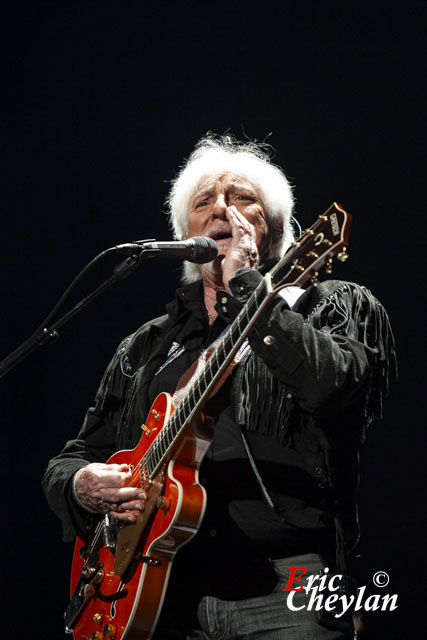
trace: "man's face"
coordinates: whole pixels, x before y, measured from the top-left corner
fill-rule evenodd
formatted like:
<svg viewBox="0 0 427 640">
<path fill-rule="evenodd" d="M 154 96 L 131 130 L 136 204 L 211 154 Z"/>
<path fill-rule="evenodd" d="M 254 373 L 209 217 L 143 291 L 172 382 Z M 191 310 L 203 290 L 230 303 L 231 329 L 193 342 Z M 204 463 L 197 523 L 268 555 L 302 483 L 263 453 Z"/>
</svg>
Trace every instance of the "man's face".
<svg viewBox="0 0 427 640">
<path fill-rule="evenodd" d="M 255 187 L 247 180 L 233 176 L 229 174 L 225 174 L 219 177 L 206 178 L 195 191 L 190 201 L 188 220 L 187 238 L 195 236 L 208 236 L 215 240 L 219 249 L 218 256 L 224 256 L 231 241 L 231 227 L 227 217 L 227 208 L 233 206 L 254 226 L 257 245 L 261 259 L 269 244 L 269 232 L 262 203 Z"/>
</svg>

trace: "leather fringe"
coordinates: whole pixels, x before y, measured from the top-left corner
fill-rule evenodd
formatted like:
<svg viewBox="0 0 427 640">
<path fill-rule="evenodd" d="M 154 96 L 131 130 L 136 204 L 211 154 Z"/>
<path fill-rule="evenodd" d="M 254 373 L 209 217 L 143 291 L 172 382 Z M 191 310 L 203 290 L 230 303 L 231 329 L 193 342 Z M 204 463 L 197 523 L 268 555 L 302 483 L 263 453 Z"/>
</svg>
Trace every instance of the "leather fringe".
<svg viewBox="0 0 427 640">
<path fill-rule="evenodd" d="M 292 445 L 291 436 L 294 431 L 290 429 L 291 417 L 293 413 L 294 403 L 291 394 L 287 392 L 285 385 L 272 376 L 265 363 L 251 351 L 241 365 L 241 377 L 237 410 L 237 422 L 250 431 L 271 435 L 279 442 L 284 445 Z"/>
<path fill-rule="evenodd" d="M 368 289 L 351 283 L 344 283 L 332 293 L 320 300 L 305 320 L 316 329 L 346 336 L 370 346 L 373 353 L 364 409 L 364 422 L 362 432 L 362 441 L 364 440 L 368 426 L 373 419 L 382 417 L 383 397 L 388 394 L 390 372 L 397 376 L 395 344 L 388 317 L 384 309 Z M 294 411 L 294 401 L 284 384 L 275 379 L 262 360 L 251 352 L 241 364 L 240 383 L 241 395 L 238 402 L 237 415 L 238 422 L 248 430 L 270 435 L 282 444 L 292 446 L 292 435 L 301 423 L 302 416 L 299 411 Z"/>
<path fill-rule="evenodd" d="M 388 395 L 390 373 L 397 377 L 397 364 L 394 338 L 387 313 L 384 308 L 367 288 L 351 283 L 344 283 L 330 295 L 321 300 L 307 317 L 307 321 L 316 329 L 321 329 L 326 320 L 332 334 L 340 334 L 363 343 L 375 351 L 372 357 L 364 411 L 364 422 L 362 436 L 363 441 L 365 437 L 367 429 L 373 419 L 382 418 L 383 398 Z"/>
</svg>

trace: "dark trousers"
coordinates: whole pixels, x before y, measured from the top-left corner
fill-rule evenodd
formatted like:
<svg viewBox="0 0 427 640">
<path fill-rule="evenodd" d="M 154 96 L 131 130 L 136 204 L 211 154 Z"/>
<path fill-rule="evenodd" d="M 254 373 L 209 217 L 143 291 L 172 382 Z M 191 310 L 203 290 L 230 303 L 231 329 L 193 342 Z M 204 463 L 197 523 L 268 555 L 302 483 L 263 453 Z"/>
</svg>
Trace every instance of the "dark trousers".
<svg viewBox="0 0 427 640">
<path fill-rule="evenodd" d="M 169 630 L 159 630 L 155 635 L 156 640 L 180 639 L 187 640 L 350 640 L 353 636 L 352 617 L 350 611 L 338 618 L 334 615 L 339 609 L 328 612 L 324 610 L 307 609 L 311 593 L 304 590 L 293 592 L 291 605 L 296 611 L 288 607 L 288 597 L 290 592 L 283 591 L 287 585 L 290 573 L 289 567 L 305 567 L 306 571 L 299 583 L 295 582 L 293 586 L 307 586 L 308 578 L 315 575 L 322 576 L 326 565 L 319 554 L 305 554 L 303 555 L 272 561 L 278 580 L 272 592 L 266 595 L 240 600 L 223 600 L 209 595 L 202 598 L 197 609 L 198 626 L 184 634 L 170 627 Z M 325 598 L 329 593 L 325 590 L 321 592 Z"/>
</svg>

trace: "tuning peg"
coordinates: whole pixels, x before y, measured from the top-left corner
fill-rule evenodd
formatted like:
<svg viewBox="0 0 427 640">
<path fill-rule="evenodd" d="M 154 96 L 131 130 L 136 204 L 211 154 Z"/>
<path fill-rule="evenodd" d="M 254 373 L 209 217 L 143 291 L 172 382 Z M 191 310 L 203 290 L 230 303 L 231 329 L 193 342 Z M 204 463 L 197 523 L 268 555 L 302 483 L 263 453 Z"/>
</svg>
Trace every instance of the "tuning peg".
<svg viewBox="0 0 427 640">
<path fill-rule="evenodd" d="M 331 274 L 332 272 L 332 270 L 333 260 L 331 256 L 328 256 L 325 261 L 325 270 L 327 274 Z"/>
<path fill-rule="evenodd" d="M 347 251 L 347 247 L 345 246 L 344 245 L 341 252 L 337 254 L 337 259 L 342 262 L 345 262 L 349 257 L 349 255 Z"/>
</svg>

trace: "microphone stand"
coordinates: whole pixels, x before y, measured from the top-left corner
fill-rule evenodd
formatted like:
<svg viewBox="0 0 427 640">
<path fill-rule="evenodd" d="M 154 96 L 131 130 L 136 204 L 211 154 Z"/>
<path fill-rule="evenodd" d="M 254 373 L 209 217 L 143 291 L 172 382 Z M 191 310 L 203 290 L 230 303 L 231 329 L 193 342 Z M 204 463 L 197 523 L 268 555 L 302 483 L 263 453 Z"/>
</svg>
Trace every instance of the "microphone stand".
<svg viewBox="0 0 427 640">
<path fill-rule="evenodd" d="M 135 243 L 110 248 L 104 251 L 93 259 L 76 277 L 39 328 L 27 340 L 0 362 L 0 378 L 4 376 L 34 351 L 38 347 L 55 342 L 59 335 L 57 330 L 61 327 L 114 283 L 127 277 L 139 267 L 142 261 L 155 259 L 162 251 L 151 248 L 145 249 Z M 131 256 L 115 267 L 111 276 L 86 296 L 66 313 L 49 326 L 43 326 L 48 324 L 58 308 L 62 304 L 73 288 L 94 263 L 107 254 L 116 251 L 127 253 L 133 252 Z M 137 242 L 157 242 L 154 239 Z"/>
</svg>

